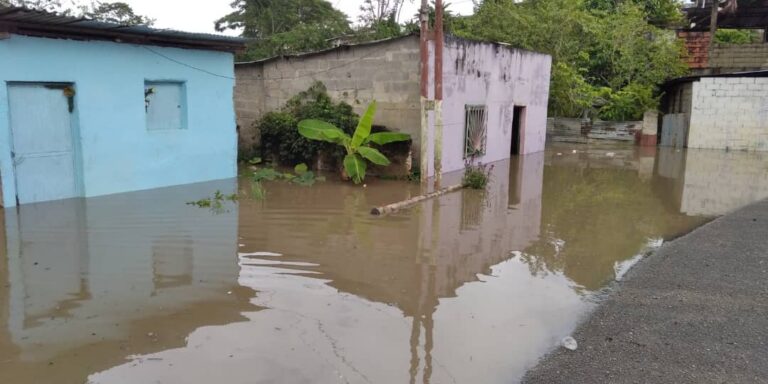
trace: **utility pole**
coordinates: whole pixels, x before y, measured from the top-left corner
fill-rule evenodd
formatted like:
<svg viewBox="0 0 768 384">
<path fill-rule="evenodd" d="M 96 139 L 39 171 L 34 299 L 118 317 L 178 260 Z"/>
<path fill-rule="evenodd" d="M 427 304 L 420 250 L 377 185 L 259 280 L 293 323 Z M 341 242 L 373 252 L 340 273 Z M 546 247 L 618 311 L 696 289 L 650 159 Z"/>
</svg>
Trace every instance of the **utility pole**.
<svg viewBox="0 0 768 384">
<path fill-rule="evenodd" d="M 434 156 L 435 178 L 435 190 L 440 188 L 442 172 L 443 127 L 442 110 L 443 88 L 443 55 L 444 41 L 443 18 L 443 4 L 442 0 L 435 0 L 435 34 L 434 38 L 435 48 L 435 62 L 434 66 L 435 70 L 434 78 L 435 91 L 434 89 L 435 109 L 435 134 Z"/>
<path fill-rule="evenodd" d="M 427 181 L 428 175 L 428 139 L 429 135 L 428 122 L 428 109 L 427 107 L 428 101 L 429 52 L 428 47 L 429 34 L 428 11 L 428 0 L 422 0 L 420 11 L 420 62 L 421 66 L 420 81 L 420 101 L 421 123 L 420 148 L 420 178 L 423 183 Z"/>
<path fill-rule="evenodd" d="M 715 40 L 715 34 L 717 29 L 717 25 L 719 8 L 719 0 L 712 0 L 710 22 L 710 38 L 708 50 L 708 56 L 712 56 L 711 55 Z"/>
</svg>

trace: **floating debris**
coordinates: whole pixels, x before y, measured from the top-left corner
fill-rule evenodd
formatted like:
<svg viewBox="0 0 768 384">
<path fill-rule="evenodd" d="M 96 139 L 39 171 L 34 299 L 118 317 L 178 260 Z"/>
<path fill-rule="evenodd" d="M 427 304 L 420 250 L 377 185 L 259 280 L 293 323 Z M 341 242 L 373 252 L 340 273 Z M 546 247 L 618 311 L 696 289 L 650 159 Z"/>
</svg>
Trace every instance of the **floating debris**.
<svg viewBox="0 0 768 384">
<path fill-rule="evenodd" d="M 561 342 L 562 347 L 571 351 L 575 351 L 578 347 L 578 343 L 577 342 L 573 337 L 569 336 L 566 336 L 568 337 L 563 338 Z"/>
</svg>

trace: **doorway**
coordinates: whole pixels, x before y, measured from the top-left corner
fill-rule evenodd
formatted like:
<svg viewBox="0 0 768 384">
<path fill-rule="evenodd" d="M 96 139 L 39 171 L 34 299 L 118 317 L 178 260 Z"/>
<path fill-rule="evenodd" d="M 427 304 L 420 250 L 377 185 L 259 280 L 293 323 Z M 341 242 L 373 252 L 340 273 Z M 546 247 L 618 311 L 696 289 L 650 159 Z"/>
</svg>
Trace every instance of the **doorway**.
<svg viewBox="0 0 768 384">
<path fill-rule="evenodd" d="M 70 83 L 11 83 L 8 88 L 9 96 L 10 128 L 12 136 L 11 156 L 13 163 L 16 188 L 16 203 L 21 204 L 71 198 L 79 195 L 78 172 L 76 165 L 75 147 L 76 137 L 73 131 L 74 88 Z"/>
<path fill-rule="evenodd" d="M 512 137 L 511 150 L 510 155 L 518 155 L 523 153 L 523 145 L 525 122 L 526 106 L 514 106 L 513 111 L 512 133 Z"/>
</svg>

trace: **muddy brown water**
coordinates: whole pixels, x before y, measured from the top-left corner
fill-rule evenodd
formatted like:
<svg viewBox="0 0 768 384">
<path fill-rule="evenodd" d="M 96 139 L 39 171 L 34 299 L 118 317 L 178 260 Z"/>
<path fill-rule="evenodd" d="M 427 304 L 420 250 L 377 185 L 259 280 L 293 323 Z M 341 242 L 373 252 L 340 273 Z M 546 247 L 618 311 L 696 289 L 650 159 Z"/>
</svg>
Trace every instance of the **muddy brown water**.
<svg viewBox="0 0 768 384">
<path fill-rule="evenodd" d="M 619 276 L 647 250 L 751 201 L 768 197 L 768 155 L 711 151 L 640 150 L 632 147 L 557 145 L 545 152 L 494 164 L 493 180 L 487 192 L 459 191 L 389 216 L 371 217 L 369 208 L 418 195 L 419 185 L 398 181 L 371 180 L 365 189 L 329 180 L 309 188 L 280 182 L 266 183 L 267 197 L 262 201 L 248 198 L 248 183 L 241 179 L 241 200 L 213 211 L 184 204 L 217 191 L 232 192 L 237 188 L 234 180 L 95 198 L 28 205 L 0 212 L 0 383 L 454 383 L 514 383 L 578 324 L 594 306 L 595 293 Z"/>
</svg>

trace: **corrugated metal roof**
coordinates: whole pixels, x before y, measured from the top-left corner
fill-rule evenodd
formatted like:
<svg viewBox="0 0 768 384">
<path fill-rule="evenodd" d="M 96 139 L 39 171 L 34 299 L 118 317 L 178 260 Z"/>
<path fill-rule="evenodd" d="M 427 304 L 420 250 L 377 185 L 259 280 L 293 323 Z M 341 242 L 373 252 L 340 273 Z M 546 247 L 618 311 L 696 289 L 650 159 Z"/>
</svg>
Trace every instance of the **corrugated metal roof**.
<svg viewBox="0 0 768 384">
<path fill-rule="evenodd" d="M 409 33 L 404 35 L 382 39 L 370 41 L 350 43 L 345 43 L 332 47 L 313 51 L 290 54 L 279 55 L 261 59 L 250 61 L 238 62 L 234 65 L 264 64 L 265 63 L 280 59 L 293 59 L 304 58 L 350 48 L 372 46 L 400 40 L 417 36 L 417 33 Z"/>
<path fill-rule="evenodd" d="M 136 43 L 177 46 L 191 48 L 236 51 L 244 48 L 246 40 L 238 37 L 201 33 L 194 33 L 165 29 L 156 29 L 141 25 L 130 26 L 104 22 L 78 17 L 67 16 L 36 10 L 17 7 L 7 8 L 0 7 L 0 30 L 24 35 L 81 39 L 101 39 Z"/>
<path fill-rule="evenodd" d="M 756 71 L 733 72 L 714 74 L 708 74 L 688 76 L 673 79 L 669 80 L 662 85 L 662 88 L 666 88 L 672 86 L 683 83 L 697 81 L 703 78 L 723 78 L 746 77 L 768 77 L 768 70 L 754 70 Z"/>
</svg>

